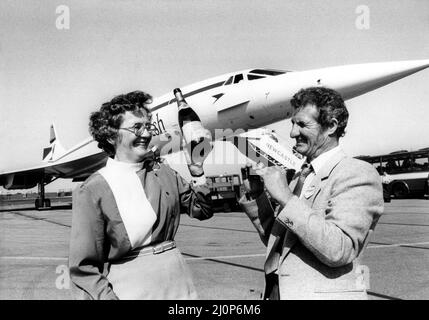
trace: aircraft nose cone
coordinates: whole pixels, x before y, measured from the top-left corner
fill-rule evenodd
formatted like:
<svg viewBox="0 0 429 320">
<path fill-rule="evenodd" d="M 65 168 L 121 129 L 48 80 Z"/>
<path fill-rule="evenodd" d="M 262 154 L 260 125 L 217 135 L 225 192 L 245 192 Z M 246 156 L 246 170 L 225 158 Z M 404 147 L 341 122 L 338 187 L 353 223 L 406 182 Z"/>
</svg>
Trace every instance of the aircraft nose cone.
<svg viewBox="0 0 429 320">
<path fill-rule="evenodd" d="M 321 85 L 333 88 L 340 92 L 345 99 L 350 99 L 381 87 L 429 67 L 429 59 L 424 60 L 415 60 L 360 64 L 344 66 L 322 69 L 318 70 L 318 78 Z"/>
</svg>

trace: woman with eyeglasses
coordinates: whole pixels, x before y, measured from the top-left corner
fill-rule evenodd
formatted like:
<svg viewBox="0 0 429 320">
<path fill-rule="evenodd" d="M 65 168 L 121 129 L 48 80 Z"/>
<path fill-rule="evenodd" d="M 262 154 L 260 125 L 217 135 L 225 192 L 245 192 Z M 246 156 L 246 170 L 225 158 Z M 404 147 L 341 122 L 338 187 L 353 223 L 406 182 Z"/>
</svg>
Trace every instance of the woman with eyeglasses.
<svg viewBox="0 0 429 320">
<path fill-rule="evenodd" d="M 154 129 L 151 123 L 151 116 L 147 106 L 151 101 L 151 95 L 140 91 L 118 96 L 101 106 L 100 110 L 91 114 L 89 128 L 91 134 L 98 144 L 109 156 L 105 166 L 93 174 L 73 192 L 73 211 L 69 257 L 70 274 L 75 298 L 80 299 L 196 299 L 197 295 L 187 266 L 180 252 L 175 245 L 174 238 L 178 227 L 181 212 L 185 212 L 191 217 L 203 220 L 212 217 L 211 200 L 208 188 L 202 184 L 190 185 L 166 164 L 158 162 L 149 147 Z M 194 163 L 188 165 L 191 175 L 203 178 L 202 162 Z"/>
</svg>

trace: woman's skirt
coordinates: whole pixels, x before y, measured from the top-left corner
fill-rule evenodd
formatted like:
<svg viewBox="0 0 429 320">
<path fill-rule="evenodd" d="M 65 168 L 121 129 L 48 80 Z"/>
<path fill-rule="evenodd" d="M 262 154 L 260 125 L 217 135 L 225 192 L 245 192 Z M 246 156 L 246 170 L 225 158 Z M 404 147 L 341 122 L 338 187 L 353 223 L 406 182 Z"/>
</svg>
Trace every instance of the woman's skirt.
<svg viewBox="0 0 429 320">
<path fill-rule="evenodd" d="M 111 264 L 107 277 L 109 281 L 113 286 L 113 290 L 119 299 L 130 300 L 172 300 L 197 299 L 197 294 L 195 290 L 189 269 L 183 257 L 178 249 L 174 248 L 160 253 L 144 253 L 125 260 L 118 263 Z M 145 252 L 150 251 L 145 248 Z"/>
</svg>

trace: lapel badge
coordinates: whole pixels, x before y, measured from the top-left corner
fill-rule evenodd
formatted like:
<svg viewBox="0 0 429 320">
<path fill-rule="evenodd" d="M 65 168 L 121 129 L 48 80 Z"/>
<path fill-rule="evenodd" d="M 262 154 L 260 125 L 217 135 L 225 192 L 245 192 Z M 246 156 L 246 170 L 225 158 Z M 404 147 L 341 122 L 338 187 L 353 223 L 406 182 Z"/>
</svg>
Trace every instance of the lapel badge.
<svg viewBox="0 0 429 320">
<path fill-rule="evenodd" d="M 316 187 L 313 185 L 310 186 L 305 190 L 304 195 L 305 198 L 308 199 L 315 193 Z"/>
</svg>

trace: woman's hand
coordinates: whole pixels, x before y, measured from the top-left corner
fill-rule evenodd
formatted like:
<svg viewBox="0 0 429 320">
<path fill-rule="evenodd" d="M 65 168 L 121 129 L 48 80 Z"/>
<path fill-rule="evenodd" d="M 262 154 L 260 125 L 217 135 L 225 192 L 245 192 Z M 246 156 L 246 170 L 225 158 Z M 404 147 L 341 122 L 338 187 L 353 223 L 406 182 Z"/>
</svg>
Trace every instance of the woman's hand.
<svg viewBox="0 0 429 320">
<path fill-rule="evenodd" d="M 182 136 L 182 147 L 189 170 L 192 176 L 201 176 L 204 172 L 203 168 L 203 164 L 209 153 L 212 151 L 213 147 L 211 134 L 209 130 L 204 129 L 204 131 L 199 134 L 195 133 L 204 138 L 199 142 L 195 142 L 187 143 Z"/>
</svg>

